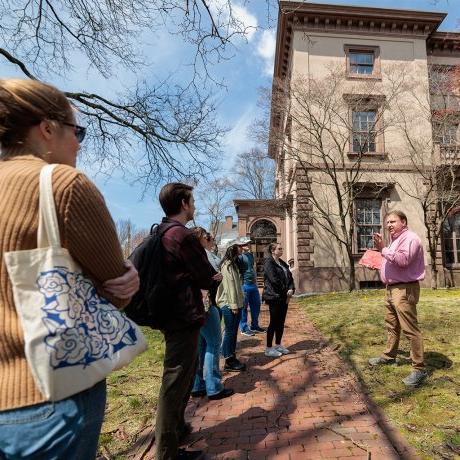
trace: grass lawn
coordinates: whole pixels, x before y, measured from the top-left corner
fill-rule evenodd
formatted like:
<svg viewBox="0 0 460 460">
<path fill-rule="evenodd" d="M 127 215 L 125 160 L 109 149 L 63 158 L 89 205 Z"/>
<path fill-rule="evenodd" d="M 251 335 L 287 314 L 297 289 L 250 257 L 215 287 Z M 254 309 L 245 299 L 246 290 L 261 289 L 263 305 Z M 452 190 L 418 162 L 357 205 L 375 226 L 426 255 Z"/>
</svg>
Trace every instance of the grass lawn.
<svg viewBox="0 0 460 460">
<path fill-rule="evenodd" d="M 400 343 L 401 356 L 397 365 L 371 369 L 367 363 L 368 357 L 379 356 L 385 344 L 383 291 L 362 291 L 350 293 L 334 293 L 304 298 L 300 303 L 317 328 L 333 343 L 340 346 L 340 355 L 349 362 L 361 380 L 369 390 L 371 396 L 424 459 L 460 459 L 460 289 L 432 291 L 424 288 L 421 293 L 418 314 L 424 340 L 426 362 L 430 375 L 425 384 L 416 389 L 407 389 L 401 381 L 412 370 L 407 361 L 409 353 L 409 342 L 403 337 Z"/>
<path fill-rule="evenodd" d="M 99 459 L 126 459 L 126 449 L 134 443 L 136 436 L 143 427 L 153 423 L 161 380 L 162 367 L 164 352 L 164 343 L 162 334 L 158 331 L 154 331 L 148 328 L 142 328 L 150 347 L 146 352 L 139 356 L 128 366 L 111 374 L 108 378 L 108 404 L 106 409 L 105 420 L 99 442 Z"/>
</svg>

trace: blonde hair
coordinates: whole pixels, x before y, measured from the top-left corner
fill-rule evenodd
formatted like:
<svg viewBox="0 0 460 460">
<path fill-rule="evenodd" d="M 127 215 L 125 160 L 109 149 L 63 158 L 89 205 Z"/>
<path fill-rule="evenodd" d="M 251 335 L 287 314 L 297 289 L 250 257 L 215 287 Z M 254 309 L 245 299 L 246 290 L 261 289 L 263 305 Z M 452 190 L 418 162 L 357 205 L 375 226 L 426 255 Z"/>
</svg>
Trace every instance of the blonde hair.
<svg viewBox="0 0 460 460">
<path fill-rule="evenodd" d="M 33 80 L 11 79 L 2 79 L 0 83 L 0 157 L 19 155 L 27 153 L 24 148 L 25 141 L 31 127 L 46 119 L 61 122 L 69 120 L 72 113 L 72 107 L 63 92 L 48 84 Z"/>
</svg>

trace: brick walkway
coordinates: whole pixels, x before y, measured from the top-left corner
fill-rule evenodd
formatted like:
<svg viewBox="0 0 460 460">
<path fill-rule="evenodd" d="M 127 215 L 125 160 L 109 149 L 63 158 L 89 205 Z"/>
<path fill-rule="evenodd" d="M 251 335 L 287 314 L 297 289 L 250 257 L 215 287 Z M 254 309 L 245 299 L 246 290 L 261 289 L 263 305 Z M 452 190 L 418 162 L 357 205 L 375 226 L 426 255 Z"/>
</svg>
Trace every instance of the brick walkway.
<svg viewBox="0 0 460 460">
<path fill-rule="evenodd" d="M 195 431 L 187 440 L 187 445 L 192 449 L 205 449 L 208 459 L 270 459 L 301 460 L 330 458 L 351 460 L 356 459 L 388 460 L 417 458 L 396 430 L 392 429 L 373 404 L 367 400 L 355 378 L 333 350 L 328 347 L 321 335 L 307 319 L 294 302 L 289 309 L 283 344 L 291 350 L 292 354 L 276 359 L 268 358 L 263 355 L 265 334 L 261 334 L 252 338 L 239 335 L 238 358 L 247 363 L 248 371 L 241 373 L 225 373 L 225 386 L 235 390 L 235 396 L 219 401 L 209 401 L 205 398 L 190 400 L 186 414 Z M 267 326 L 269 313 L 264 309 L 261 314 L 261 324 Z"/>
</svg>

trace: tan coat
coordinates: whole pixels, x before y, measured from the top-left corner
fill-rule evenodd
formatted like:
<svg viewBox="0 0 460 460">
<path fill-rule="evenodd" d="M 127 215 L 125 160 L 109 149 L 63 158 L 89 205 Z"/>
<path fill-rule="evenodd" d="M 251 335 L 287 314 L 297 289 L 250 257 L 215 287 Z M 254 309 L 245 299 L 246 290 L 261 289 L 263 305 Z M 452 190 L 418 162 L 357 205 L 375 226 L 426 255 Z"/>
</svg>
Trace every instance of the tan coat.
<svg viewBox="0 0 460 460">
<path fill-rule="evenodd" d="M 235 310 L 243 307 L 244 297 L 241 278 L 240 275 L 239 270 L 227 261 L 221 266 L 221 271 L 223 278 L 218 288 L 216 298 L 217 306 L 221 307 L 228 305 L 230 309 Z"/>
<path fill-rule="evenodd" d="M 24 354 L 24 341 L 22 329 L 16 313 L 11 285 L 3 258 L 5 252 L 37 248 L 39 172 L 46 162 L 30 154 L 0 161 L 0 411 L 36 404 L 44 401 L 44 397 L 39 391 L 34 382 Z M 115 227 L 102 196 L 92 182 L 83 174 L 74 168 L 60 164 L 53 172 L 53 189 L 57 212 L 62 244 L 98 286 L 106 280 L 117 277 L 124 273 L 123 258 Z M 99 288 L 101 293 L 120 308 L 124 303 L 107 295 Z"/>
</svg>

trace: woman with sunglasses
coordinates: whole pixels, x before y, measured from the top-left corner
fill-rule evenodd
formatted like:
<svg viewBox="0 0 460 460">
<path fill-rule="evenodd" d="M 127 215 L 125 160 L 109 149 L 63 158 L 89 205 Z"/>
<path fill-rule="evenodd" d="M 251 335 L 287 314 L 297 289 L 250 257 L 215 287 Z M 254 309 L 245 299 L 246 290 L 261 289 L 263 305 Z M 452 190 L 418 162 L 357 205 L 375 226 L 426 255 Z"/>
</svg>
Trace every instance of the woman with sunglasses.
<svg viewBox="0 0 460 460">
<path fill-rule="evenodd" d="M 216 400 L 225 398 L 233 395 L 234 391 L 228 388 L 224 388 L 222 381 L 222 377 L 219 366 L 221 339 L 220 312 L 216 305 L 216 295 L 218 285 L 222 279 L 222 275 L 219 272 L 214 278 L 216 282 L 209 292 L 204 291 L 204 302 L 207 313 L 206 323 L 200 328 L 199 351 L 199 364 L 197 369 L 191 394 L 192 397 L 202 397 L 207 395 L 210 400 Z M 194 227 L 193 230 L 206 252 L 210 263 L 216 271 L 219 271 L 218 263 L 216 264 L 215 255 L 211 252 L 212 246 L 212 237 L 203 227 Z"/>
<path fill-rule="evenodd" d="M 288 264 L 281 259 L 283 252 L 282 244 L 277 243 L 270 243 L 266 249 L 266 257 L 264 263 L 264 283 L 263 298 L 269 307 L 270 319 L 269 326 L 267 330 L 267 346 L 264 354 L 269 357 L 279 357 L 289 353 L 289 350 L 281 345 L 289 302 L 295 291 L 295 285 Z M 273 339 L 275 339 L 275 346 L 273 346 Z"/>
<path fill-rule="evenodd" d="M 12 288 L 3 257 L 6 252 L 33 249 L 37 247 L 39 188 L 39 173 L 47 163 L 58 164 L 52 175 L 53 192 L 62 244 L 94 282 L 100 293 L 118 307 L 123 307 L 138 288 L 139 282 L 136 269 L 124 263 L 114 224 L 102 196 L 92 182 L 82 173 L 75 169 L 77 154 L 86 129 L 77 125 L 74 110 L 63 93 L 51 86 L 36 80 L 0 80 L 0 369 L 0 458 L 95 459 L 97 443 L 102 423 L 106 399 L 105 380 L 87 390 L 60 401 L 46 401 L 35 381 L 27 362 L 24 350 L 24 336 L 16 311 Z"/>
</svg>

